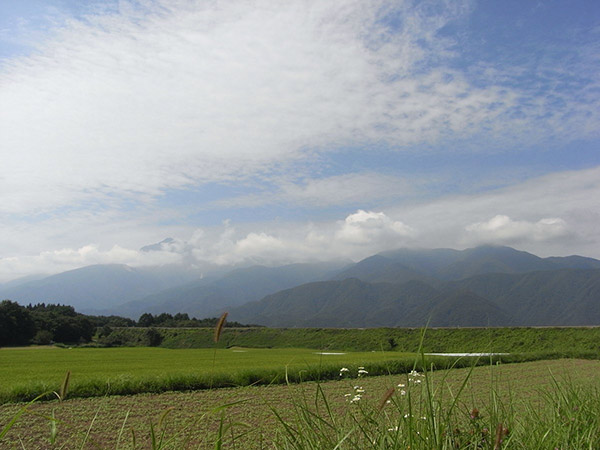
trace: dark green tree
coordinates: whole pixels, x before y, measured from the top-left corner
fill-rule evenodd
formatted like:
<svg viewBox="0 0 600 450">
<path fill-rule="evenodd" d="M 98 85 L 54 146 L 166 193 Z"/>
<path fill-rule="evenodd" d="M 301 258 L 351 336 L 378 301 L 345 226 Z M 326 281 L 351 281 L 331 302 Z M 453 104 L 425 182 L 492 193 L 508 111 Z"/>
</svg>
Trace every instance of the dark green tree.
<svg viewBox="0 0 600 450">
<path fill-rule="evenodd" d="M 141 327 L 149 327 L 155 324 L 155 320 L 154 316 L 150 313 L 145 313 L 140 316 L 140 317 L 138 321 L 138 326 Z"/>
<path fill-rule="evenodd" d="M 147 346 L 155 347 L 160 345 L 162 341 L 162 336 L 159 331 L 154 328 L 150 328 L 145 331 L 144 335 L 143 344 Z"/>
<path fill-rule="evenodd" d="M 35 334 L 36 330 L 35 324 L 28 310 L 17 303 L 9 300 L 0 301 L 0 345 L 21 345 L 28 344 Z"/>
</svg>

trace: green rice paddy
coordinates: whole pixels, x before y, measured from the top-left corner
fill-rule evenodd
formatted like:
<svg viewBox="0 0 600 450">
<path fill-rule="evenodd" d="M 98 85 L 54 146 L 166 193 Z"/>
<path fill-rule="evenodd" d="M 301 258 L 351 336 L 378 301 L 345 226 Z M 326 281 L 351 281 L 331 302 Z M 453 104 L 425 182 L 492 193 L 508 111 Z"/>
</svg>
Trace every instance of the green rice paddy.
<svg viewBox="0 0 600 450">
<path fill-rule="evenodd" d="M 279 349 L 234 348 L 226 349 L 193 349 L 137 348 L 69 348 L 47 347 L 43 348 L 0 348 L 0 402 L 26 400 L 47 391 L 57 390 L 67 371 L 71 372 L 71 396 L 90 396 L 147 392 L 155 392 L 253 384 L 257 382 L 281 381 L 286 374 L 294 379 L 314 379 L 319 370 L 335 371 L 344 366 L 356 366 L 376 362 L 380 364 L 412 355 L 407 353 L 391 352 L 321 352 L 316 350 L 291 348 Z"/>
</svg>

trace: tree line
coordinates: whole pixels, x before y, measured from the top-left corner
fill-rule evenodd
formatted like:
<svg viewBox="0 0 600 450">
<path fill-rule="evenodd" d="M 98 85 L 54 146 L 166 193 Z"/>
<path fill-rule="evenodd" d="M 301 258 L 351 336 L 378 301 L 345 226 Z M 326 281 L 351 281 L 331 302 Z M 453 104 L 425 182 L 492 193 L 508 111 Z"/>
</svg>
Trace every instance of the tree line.
<svg viewBox="0 0 600 450">
<path fill-rule="evenodd" d="M 3 300 L 0 304 L 0 346 L 37 344 L 44 345 L 53 343 L 76 344 L 83 344 L 91 341 L 96 337 L 104 337 L 110 334 L 114 328 L 133 327 L 214 327 L 218 321 L 218 318 L 197 319 L 185 313 L 180 313 L 173 315 L 166 313 L 155 315 L 148 313 L 143 313 L 137 321 L 132 319 L 113 315 L 109 316 L 101 316 L 87 315 L 76 312 L 72 306 L 56 304 L 48 304 L 42 303 L 23 306 L 11 300 Z M 225 326 L 234 327 L 244 327 L 250 325 L 244 325 L 237 322 L 228 322 Z"/>
</svg>

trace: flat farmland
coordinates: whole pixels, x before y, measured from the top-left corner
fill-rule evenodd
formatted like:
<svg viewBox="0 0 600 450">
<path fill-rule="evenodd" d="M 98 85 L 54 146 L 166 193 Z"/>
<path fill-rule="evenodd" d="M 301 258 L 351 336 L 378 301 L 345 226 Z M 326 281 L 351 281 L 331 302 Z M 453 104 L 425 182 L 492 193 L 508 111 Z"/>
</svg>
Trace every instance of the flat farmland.
<svg viewBox="0 0 600 450">
<path fill-rule="evenodd" d="M 258 382 L 268 382 L 276 378 L 280 383 L 287 373 L 289 377 L 309 379 L 318 375 L 320 370 L 336 371 L 343 366 L 355 367 L 375 362 L 379 364 L 408 357 L 410 353 L 388 352 L 320 352 L 315 350 L 290 348 L 280 349 L 233 348 L 227 349 L 174 349 L 139 347 L 129 348 L 74 348 L 41 347 L 37 348 L 0 348 L 0 402 L 30 399 L 43 392 L 57 390 L 67 371 L 71 372 L 70 391 L 73 396 L 90 396 L 193 389 L 199 388 L 246 385 Z"/>
<path fill-rule="evenodd" d="M 301 448 L 333 448 L 321 439 L 315 447 L 306 446 L 311 433 L 320 434 L 318 428 L 302 430 L 304 417 L 302 406 L 305 402 L 324 421 L 336 425 L 331 430 L 341 440 L 351 433 L 357 420 L 372 432 L 369 438 L 389 437 L 397 427 L 407 436 L 409 423 L 414 435 L 434 439 L 434 432 L 428 433 L 430 411 L 427 399 L 445 408 L 438 411 L 441 424 L 450 430 L 460 429 L 470 437 L 473 430 L 482 433 L 502 422 L 510 431 L 510 439 L 499 448 L 594 448 L 598 440 L 598 395 L 591 395 L 600 385 L 600 362 L 572 359 L 495 365 L 435 372 L 429 375 L 428 383 L 411 384 L 406 374 L 362 378 L 294 385 L 256 386 L 174 393 L 132 395 L 45 402 L 32 405 L 9 431 L 1 444 L 10 448 L 49 448 L 51 436 L 50 417 L 54 415 L 57 421 L 56 445 L 70 448 L 151 448 L 153 429 L 156 441 L 162 435 L 164 440 L 155 448 L 216 448 L 215 439 L 222 423 L 228 428 L 223 440 L 224 448 L 275 448 Z M 7 404 L 0 407 L 0 430 L 19 411 L 22 405 Z M 282 420 L 301 432 L 297 445 L 288 445 Z M 348 441 L 341 448 L 407 448 L 406 443 L 396 441 L 384 446 L 357 446 Z M 362 401 L 352 404 L 346 395 L 354 392 L 358 383 L 364 392 Z M 391 387 L 396 391 L 389 404 L 379 412 L 380 399 Z M 561 403 L 571 390 L 580 395 L 573 406 Z M 451 420 L 446 419 L 447 406 L 460 393 Z M 489 445 L 459 446 L 440 444 L 438 448 L 493 448 Z M 410 448 L 433 449 L 429 442 L 416 440 Z M 402 395 L 399 384 L 413 394 L 412 410 L 408 407 L 410 395 Z M 320 399 L 321 391 L 328 400 L 329 413 Z M 468 418 L 475 407 L 479 410 L 479 419 Z M 229 404 L 228 408 L 216 409 Z"/>
</svg>

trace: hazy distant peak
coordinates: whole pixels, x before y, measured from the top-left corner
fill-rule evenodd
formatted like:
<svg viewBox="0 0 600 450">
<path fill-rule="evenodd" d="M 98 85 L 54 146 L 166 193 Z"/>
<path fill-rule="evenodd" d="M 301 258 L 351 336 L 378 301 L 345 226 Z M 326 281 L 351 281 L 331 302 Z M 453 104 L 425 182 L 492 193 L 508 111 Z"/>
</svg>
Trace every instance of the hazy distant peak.
<svg viewBox="0 0 600 450">
<path fill-rule="evenodd" d="M 171 244 L 175 242 L 174 238 L 168 237 L 159 242 L 145 246 L 141 248 L 140 247 L 140 251 L 144 252 L 157 251 L 161 251 L 166 249 L 164 248 Z"/>
</svg>

